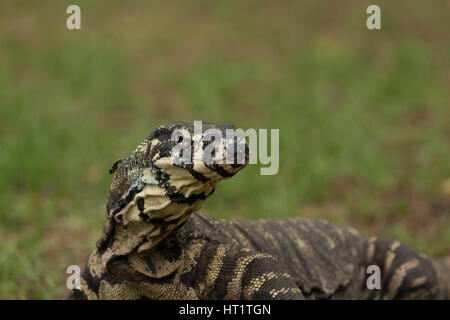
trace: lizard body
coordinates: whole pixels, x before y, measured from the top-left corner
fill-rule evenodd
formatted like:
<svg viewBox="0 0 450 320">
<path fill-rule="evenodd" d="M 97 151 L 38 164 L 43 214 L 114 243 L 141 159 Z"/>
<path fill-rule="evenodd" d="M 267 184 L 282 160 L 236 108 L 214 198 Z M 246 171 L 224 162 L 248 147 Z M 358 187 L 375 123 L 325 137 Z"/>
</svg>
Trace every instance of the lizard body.
<svg viewBox="0 0 450 320">
<path fill-rule="evenodd" d="M 115 163 L 111 171 L 117 171 L 108 196 L 107 219 L 103 233 L 82 274 L 81 288 L 72 290 L 68 299 L 389 299 L 446 298 L 445 287 L 439 286 L 432 262 L 400 242 L 374 238 L 366 239 L 353 229 L 339 226 L 326 221 L 295 218 L 279 220 L 220 220 L 197 212 L 207 197 L 211 195 L 219 181 L 231 177 L 246 165 L 248 160 L 248 147 L 239 149 L 238 144 L 245 144 L 245 140 L 237 138 L 231 143 L 225 139 L 217 139 L 211 142 L 204 139 L 204 131 L 195 134 L 192 124 L 174 123 L 156 129 L 130 156 Z M 245 163 L 232 164 L 191 161 L 176 164 L 171 150 L 177 144 L 172 135 L 175 130 L 183 130 L 193 137 L 186 142 L 190 147 L 203 149 L 211 143 L 225 148 L 233 147 L 235 158 L 240 149 L 245 151 Z M 369 290 L 366 285 L 366 267 L 375 264 L 381 268 L 381 290 Z M 204 123 L 203 129 L 213 128 L 224 132 L 232 126 Z"/>
</svg>

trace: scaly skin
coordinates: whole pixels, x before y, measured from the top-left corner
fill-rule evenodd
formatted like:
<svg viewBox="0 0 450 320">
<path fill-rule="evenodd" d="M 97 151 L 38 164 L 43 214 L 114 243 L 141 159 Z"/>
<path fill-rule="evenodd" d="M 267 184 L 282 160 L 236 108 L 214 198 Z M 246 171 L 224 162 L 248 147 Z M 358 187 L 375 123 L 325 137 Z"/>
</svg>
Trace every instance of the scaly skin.
<svg viewBox="0 0 450 320">
<path fill-rule="evenodd" d="M 130 156 L 115 162 L 110 172 L 117 171 L 109 193 L 107 205 L 107 218 L 104 231 L 82 274 L 81 288 L 72 290 L 67 298 L 72 299 L 419 299 L 446 298 L 445 286 L 439 287 L 434 267 L 430 261 L 399 242 L 373 238 L 367 240 L 353 229 L 341 227 L 322 220 L 311 220 L 296 218 L 280 220 L 221 220 L 197 213 L 206 198 L 212 194 L 218 182 L 232 176 L 246 165 L 208 164 L 197 160 L 190 164 L 175 164 L 170 150 L 178 143 L 171 140 L 172 132 L 178 128 L 193 134 L 193 124 L 173 123 L 156 129 Z M 374 264 L 381 268 L 381 289 L 368 290 L 366 268 Z M 204 148 L 207 144 L 202 135 L 196 134 L 190 146 Z M 204 123 L 204 129 L 217 128 L 222 131 L 231 127 Z M 223 139 L 214 141 L 217 146 L 227 144 Z M 248 160 L 248 147 L 244 158 Z"/>
</svg>

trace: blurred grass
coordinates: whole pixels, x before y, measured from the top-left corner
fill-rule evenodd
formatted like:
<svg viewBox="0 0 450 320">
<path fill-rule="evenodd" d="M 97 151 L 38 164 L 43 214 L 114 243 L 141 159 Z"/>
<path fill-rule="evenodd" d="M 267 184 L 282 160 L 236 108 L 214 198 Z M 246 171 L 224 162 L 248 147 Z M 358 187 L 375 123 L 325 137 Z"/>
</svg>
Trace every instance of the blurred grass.
<svg viewBox="0 0 450 320">
<path fill-rule="evenodd" d="M 67 1 L 7 1 L 0 4 L 0 201 L 0 298 L 59 298 L 65 294 L 65 268 L 71 264 L 84 264 L 102 230 L 106 196 L 111 177 L 106 173 L 113 161 L 127 154 L 158 125 L 171 121 L 206 120 L 216 122 L 232 122 L 239 128 L 280 128 L 280 172 L 273 176 L 260 176 L 258 166 L 250 166 L 233 179 L 220 185 L 218 192 L 203 208 L 203 212 L 219 217 L 244 218 L 301 216 L 327 219 L 359 229 L 366 235 L 374 234 L 399 239 L 432 256 L 448 254 L 450 247 L 450 192 L 445 183 L 450 177 L 450 28 L 449 3 L 445 1 L 376 1 L 382 7 L 382 31 L 370 31 L 365 28 L 367 1 L 289 1 L 283 4 L 267 1 L 194 1 L 187 3 L 100 1 L 77 1 L 82 11 L 82 31 L 68 31 L 65 27 Z"/>
</svg>

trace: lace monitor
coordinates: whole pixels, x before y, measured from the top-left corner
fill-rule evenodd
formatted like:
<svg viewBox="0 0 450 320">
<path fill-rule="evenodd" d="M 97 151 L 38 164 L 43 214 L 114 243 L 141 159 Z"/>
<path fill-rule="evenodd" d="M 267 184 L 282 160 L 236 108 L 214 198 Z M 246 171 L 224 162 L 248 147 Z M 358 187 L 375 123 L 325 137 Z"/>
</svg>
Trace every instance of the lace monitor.
<svg viewBox="0 0 450 320">
<path fill-rule="evenodd" d="M 110 173 L 117 171 L 110 189 L 107 204 L 107 217 L 103 233 L 81 274 L 81 287 L 70 292 L 67 299 L 389 299 L 446 298 L 446 288 L 438 283 L 436 272 L 431 261 L 400 242 L 374 238 L 366 239 L 353 229 L 339 226 L 326 221 L 297 218 L 278 220 L 220 220 L 197 212 L 207 197 L 213 193 L 218 182 L 231 177 L 247 164 L 249 151 L 244 139 L 206 141 L 203 132 L 211 128 L 224 132 L 233 125 L 219 125 L 203 122 L 203 131 L 196 133 L 192 124 L 179 122 L 159 127 L 144 140 L 131 155 L 114 163 Z M 245 162 L 241 164 L 205 163 L 191 155 L 191 161 L 176 163 L 170 150 L 179 142 L 171 138 L 176 129 L 189 133 L 193 138 L 186 143 L 194 148 L 204 148 L 212 142 L 215 147 L 232 145 L 236 158 L 239 143 L 244 144 Z M 366 267 L 375 264 L 381 268 L 381 289 L 368 290 Z"/>
</svg>

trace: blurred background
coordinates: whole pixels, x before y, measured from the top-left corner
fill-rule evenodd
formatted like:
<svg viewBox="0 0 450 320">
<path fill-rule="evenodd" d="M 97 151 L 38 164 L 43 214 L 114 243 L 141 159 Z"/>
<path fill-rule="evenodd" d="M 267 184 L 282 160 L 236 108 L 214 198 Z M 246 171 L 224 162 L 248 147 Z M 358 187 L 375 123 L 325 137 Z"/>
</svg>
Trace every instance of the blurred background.
<svg viewBox="0 0 450 320">
<path fill-rule="evenodd" d="M 65 268 L 72 264 L 84 265 L 102 231 L 107 193 L 112 178 L 107 171 L 115 160 L 127 155 L 158 125 L 173 121 L 205 120 L 219 123 L 232 122 L 239 128 L 280 128 L 280 170 L 275 176 L 260 176 L 258 165 L 249 166 L 234 178 L 221 184 L 201 211 L 217 217 L 270 218 L 296 217 L 322 218 L 354 227 L 367 236 L 375 234 L 403 241 L 421 252 L 433 257 L 450 255 L 450 4 L 449 0 L 419 1 L 264 1 L 87 1 L 0 1 L 0 299 L 37 299 L 60 298 L 67 294 Z M 381 31 L 371 31 L 366 28 L 366 9 L 371 3 L 381 6 Z M 68 31 L 66 27 L 66 7 L 75 3 L 81 7 L 81 30 Z"/>
</svg>

